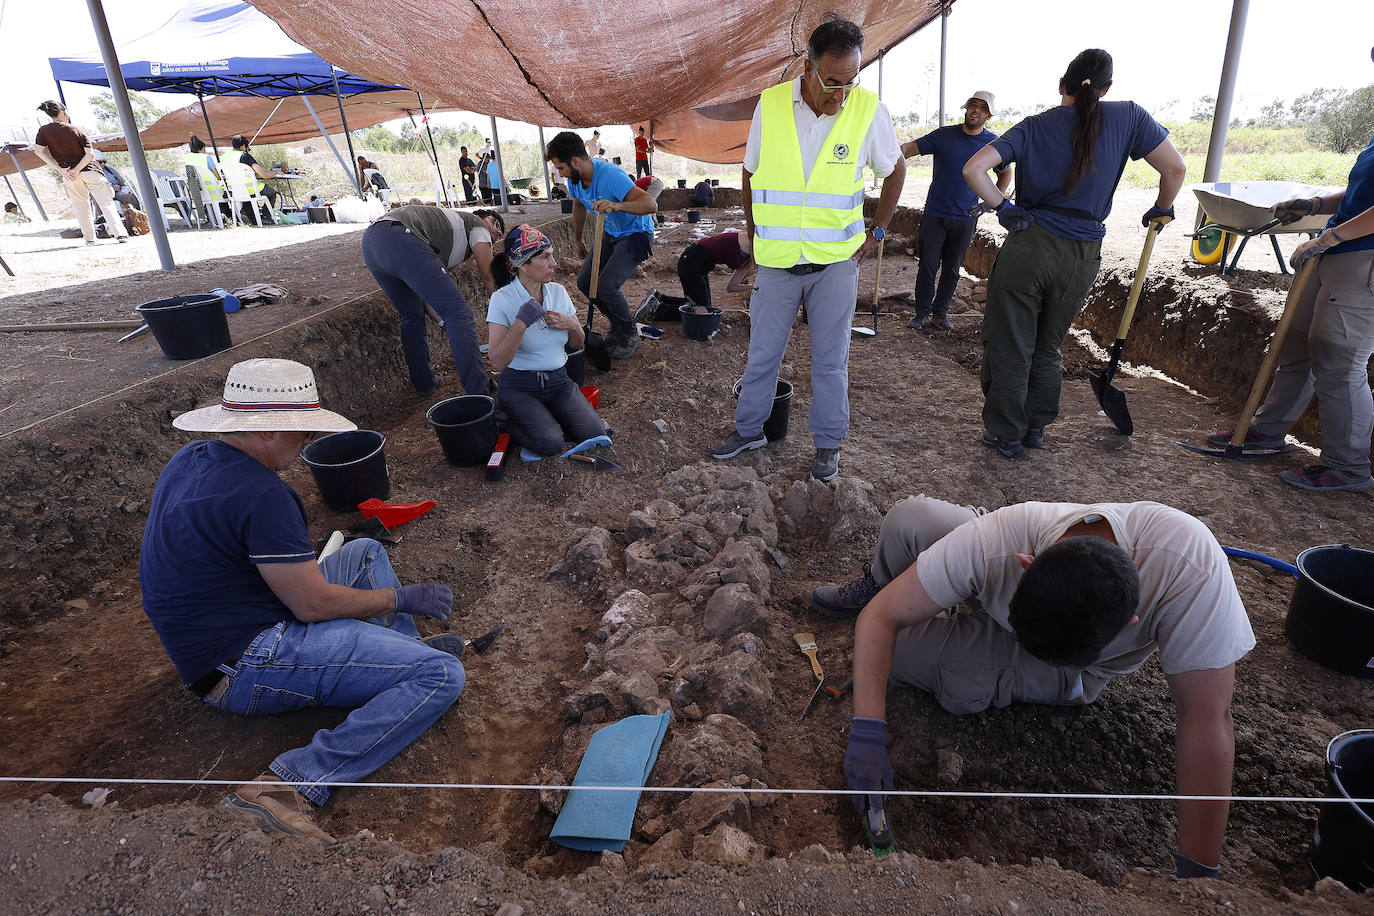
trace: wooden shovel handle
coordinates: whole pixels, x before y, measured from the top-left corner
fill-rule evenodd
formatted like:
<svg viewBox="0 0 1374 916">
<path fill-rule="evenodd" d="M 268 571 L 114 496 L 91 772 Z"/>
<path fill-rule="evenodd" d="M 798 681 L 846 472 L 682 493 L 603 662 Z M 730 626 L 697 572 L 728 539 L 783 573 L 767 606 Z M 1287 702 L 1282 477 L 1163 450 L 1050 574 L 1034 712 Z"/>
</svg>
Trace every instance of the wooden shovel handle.
<svg viewBox="0 0 1374 916">
<path fill-rule="evenodd" d="M 1299 303 L 1316 269 L 1321 255 L 1309 257 L 1294 278 L 1286 299 L 1284 310 L 1272 336 L 1269 347 L 1255 380 L 1248 400 L 1237 424 L 1230 445 L 1236 448 L 1242 448 L 1253 417 L 1260 404 L 1277 361 L 1279 351 L 1291 324 Z"/>
<path fill-rule="evenodd" d="M 878 241 L 878 249 L 875 274 L 875 286 L 873 302 L 873 311 L 876 312 L 880 296 L 880 283 L 883 255 L 883 251 L 885 239 Z"/>
<path fill-rule="evenodd" d="M 604 228 L 605 214 L 596 210 L 596 227 L 594 235 L 593 261 L 588 296 L 590 301 L 597 297 L 600 264 L 601 260 L 602 240 Z"/>
<path fill-rule="evenodd" d="M 1117 340 L 1124 340 L 1128 333 L 1143 285 L 1155 240 L 1168 220 L 1152 220 L 1147 229 L 1147 234 L 1117 334 Z"/>
</svg>

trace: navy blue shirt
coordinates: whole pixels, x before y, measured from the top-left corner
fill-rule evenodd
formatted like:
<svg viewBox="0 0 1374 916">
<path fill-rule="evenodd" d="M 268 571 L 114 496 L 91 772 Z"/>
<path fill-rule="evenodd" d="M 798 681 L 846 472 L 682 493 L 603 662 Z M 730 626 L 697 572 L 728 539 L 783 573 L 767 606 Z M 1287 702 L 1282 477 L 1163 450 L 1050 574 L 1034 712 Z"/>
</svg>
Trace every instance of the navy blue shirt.
<svg viewBox="0 0 1374 916">
<path fill-rule="evenodd" d="M 613 164 L 599 159 L 592 160 L 593 176 L 589 187 L 584 187 L 580 179 L 575 176 L 568 181 L 569 194 L 573 199 L 581 201 L 588 212 L 586 218 L 594 220 L 595 216 L 592 206 L 596 200 L 623 201 L 634 186 L 633 181 L 626 172 Z M 604 230 L 606 234 L 619 237 L 641 232 L 653 234 L 653 221 L 651 215 L 634 215 L 622 212 L 611 212 L 606 215 Z"/>
<path fill-rule="evenodd" d="M 968 219 L 970 210 L 978 201 L 977 195 L 968 185 L 962 174 L 962 169 L 970 158 L 989 143 L 996 139 L 998 135 L 985 129 L 976 135 L 968 135 L 959 124 L 939 128 L 916 140 L 916 149 L 922 155 L 933 155 L 933 176 L 926 200 L 924 214 L 947 219 Z M 1004 164 L 996 169 L 1000 172 L 1008 166 Z"/>
<path fill-rule="evenodd" d="M 1327 228 L 1335 227 L 1374 206 L 1374 137 L 1370 143 L 1359 155 L 1348 177 L 1345 194 L 1335 215 L 1328 221 Z M 1332 254 L 1374 249 L 1374 233 L 1335 246 L 1328 252 Z"/>
<path fill-rule="evenodd" d="M 1071 137 L 1078 118 L 1073 106 L 1060 105 L 1027 118 L 1009 129 L 991 144 L 1001 155 L 1004 163 L 1016 161 L 1017 204 L 1032 211 L 1037 225 L 1064 238 L 1092 242 L 1105 237 L 1104 221 L 1111 209 L 1112 198 L 1128 159 L 1142 159 L 1167 138 L 1168 132 L 1135 102 L 1101 102 L 1104 117 L 1102 131 L 1093 152 L 1093 164 L 1081 181 L 1066 194 L 1063 186 L 1073 163 Z M 1070 215 L 1050 209 L 1080 211 L 1083 215 Z"/>
<path fill-rule="evenodd" d="M 217 665 L 240 657 L 257 634 L 281 621 L 295 619 L 258 572 L 257 564 L 302 562 L 315 559 L 301 499 L 274 471 L 255 459 L 218 440 L 200 440 L 187 445 L 170 460 L 158 479 L 145 529 L 140 560 L 143 607 L 185 684 L 209 674 Z"/>
</svg>

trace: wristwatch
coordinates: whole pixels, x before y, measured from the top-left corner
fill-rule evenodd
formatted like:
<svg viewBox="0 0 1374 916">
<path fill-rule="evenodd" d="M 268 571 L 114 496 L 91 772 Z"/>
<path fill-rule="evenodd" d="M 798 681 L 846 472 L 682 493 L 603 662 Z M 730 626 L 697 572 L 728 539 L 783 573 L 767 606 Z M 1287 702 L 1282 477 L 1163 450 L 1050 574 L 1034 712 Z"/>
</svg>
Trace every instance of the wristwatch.
<svg viewBox="0 0 1374 916">
<path fill-rule="evenodd" d="M 885 231 L 882 227 L 876 226 L 871 229 L 873 237 L 876 241 L 881 241 L 885 239 Z"/>
</svg>

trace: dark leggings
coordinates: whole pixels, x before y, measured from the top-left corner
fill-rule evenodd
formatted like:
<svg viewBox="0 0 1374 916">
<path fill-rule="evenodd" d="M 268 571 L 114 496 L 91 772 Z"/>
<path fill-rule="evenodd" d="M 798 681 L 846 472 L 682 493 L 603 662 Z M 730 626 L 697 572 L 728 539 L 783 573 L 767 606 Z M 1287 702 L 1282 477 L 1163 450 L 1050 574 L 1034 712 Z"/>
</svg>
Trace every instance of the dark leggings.
<svg viewBox="0 0 1374 916">
<path fill-rule="evenodd" d="M 544 371 L 505 369 L 498 378 L 497 401 L 507 414 L 512 440 L 543 456 L 549 456 L 563 452 L 566 442 L 579 443 L 607 432 L 607 426 L 567 374 L 565 366 L 554 370 Z"/>
<path fill-rule="evenodd" d="M 686 248 L 678 260 L 677 271 L 684 294 L 693 304 L 706 307 L 711 307 L 711 295 L 709 283 L 709 276 L 712 269 L 717 266 L 717 262 L 701 244 L 693 243 Z"/>
</svg>

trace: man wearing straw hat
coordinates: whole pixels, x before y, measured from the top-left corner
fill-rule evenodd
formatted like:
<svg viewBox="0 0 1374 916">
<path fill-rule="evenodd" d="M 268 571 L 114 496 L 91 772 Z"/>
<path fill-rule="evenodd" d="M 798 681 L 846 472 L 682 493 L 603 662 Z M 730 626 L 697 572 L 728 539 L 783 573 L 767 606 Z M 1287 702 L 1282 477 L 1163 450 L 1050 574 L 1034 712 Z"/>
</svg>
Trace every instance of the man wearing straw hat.
<svg viewBox="0 0 1374 916">
<path fill-rule="evenodd" d="M 316 563 L 301 499 L 277 474 L 293 465 L 302 447 L 319 433 L 353 430 L 356 425 L 321 406 L 312 370 L 284 359 L 255 359 L 233 365 L 227 377 L 222 404 L 182 413 L 172 424 L 182 430 L 219 434 L 185 446 L 168 462 L 157 482 L 144 534 L 140 563 L 143 606 L 187 688 L 215 708 L 244 715 L 262 715 L 321 704 L 355 709 L 338 727 L 317 732 L 309 745 L 281 753 L 262 776 L 238 788 L 218 804 L 253 816 L 263 830 L 334 841 L 315 824 L 311 810 L 329 797 L 329 784 L 361 781 L 415 740 L 457 699 L 464 685 L 461 636 L 446 633 L 421 641 L 413 618 L 418 614 L 446 621 L 454 598 L 449 587 L 433 583 L 400 585 L 382 546 L 372 539 L 357 539 Z"/>
</svg>

